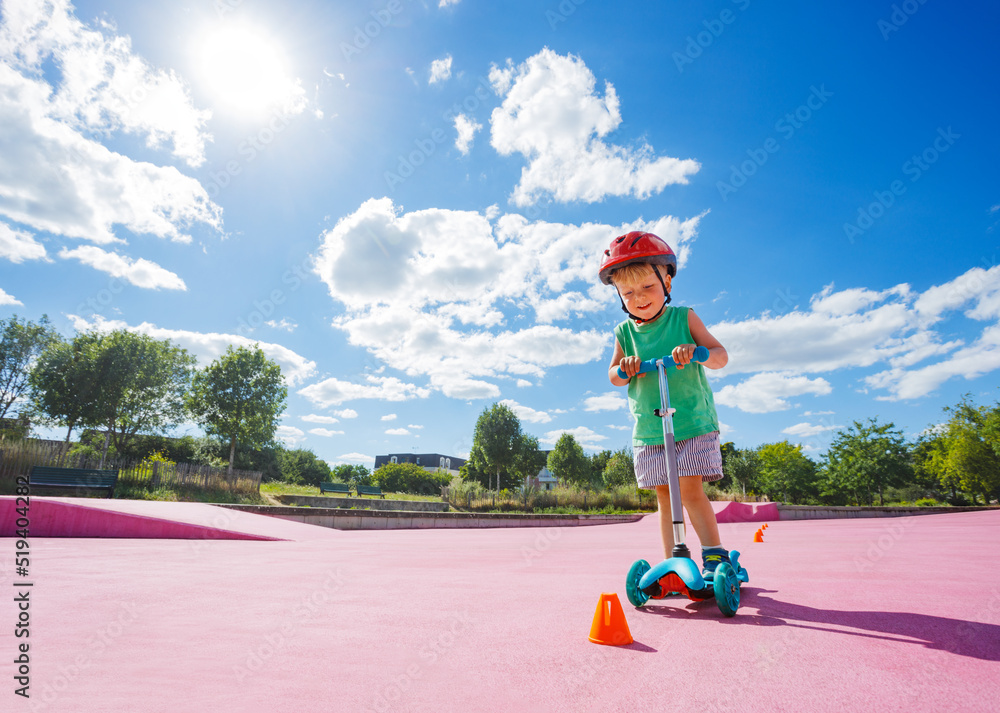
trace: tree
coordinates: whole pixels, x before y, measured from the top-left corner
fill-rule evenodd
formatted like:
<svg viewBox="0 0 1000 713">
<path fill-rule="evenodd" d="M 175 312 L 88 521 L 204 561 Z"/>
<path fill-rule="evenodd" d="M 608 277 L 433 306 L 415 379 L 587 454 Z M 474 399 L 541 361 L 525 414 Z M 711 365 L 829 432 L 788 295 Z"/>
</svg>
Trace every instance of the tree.
<svg viewBox="0 0 1000 713">
<path fill-rule="evenodd" d="M 469 461 L 472 470 L 488 474 L 488 488 L 492 488 L 493 476 L 496 476 L 497 490 L 500 490 L 500 479 L 502 474 L 507 473 L 512 485 L 514 471 L 524 450 L 523 437 L 519 420 L 512 410 L 504 404 L 494 403 L 491 407 L 485 408 L 477 420 Z"/>
<path fill-rule="evenodd" d="M 184 401 L 196 361 L 185 349 L 175 346 L 168 340 L 156 340 L 149 336 L 124 330 L 117 330 L 101 336 L 86 349 L 85 357 L 93 362 L 87 365 L 85 373 L 98 381 L 90 388 L 88 408 L 83 420 L 105 427 L 106 433 L 105 455 L 109 441 L 119 453 L 125 451 L 129 441 L 138 433 L 157 433 L 169 430 L 185 418 Z"/>
<path fill-rule="evenodd" d="M 429 495 L 439 494 L 442 487 L 448 485 L 451 481 L 451 476 L 443 471 L 430 471 L 414 463 L 386 463 L 374 471 L 371 476 L 372 484 L 379 487 L 385 492 L 410 493 Z"/>
<path fill-rule="evenodd" d="M 760 456 L 755 449 L 734 449 L 723 462 L 723 470 L 736 486 L 740 488 L 745 497 L 748 490 L 754 492 L 759 486 L 762 465 Z"/>
<path fill-rule="evenodd" d="M 545 455 L 539 449 L 538 438 L 523 433 L 516 447 L 516 455 L 513 467 L 513 473 L 521 482 L 526 484 L 529 479 L 537 475 L 546 464 Z"/>
<path fill-rule="evenodd" d="M 0 320 L 0 418 L 4 418 L 16 402 L 24 398 L 30 388 L 30 375 L 36 361 L 51 345 L 59 340 L 59 335 L 52 327 L 45 314 L 37 324 L 26 320 L 21 320 L 15 315 L 8 319 Z"/>
<path fill-rule="evenodd" d="M 612 451 L 606 449 L 589 456 L 590 469 L 589 482 L 598 488 L 603 487 L 603 475 L 608 463 L 612 456 Z"/>
<path fill-rule="evenodd" d="M 284 449 L 278 449 L 278 459 L 282 478 L 285 482 L 317 486 L 321 483 L 330 481 L 332 476 L 331 469 L 326 462 L 318 458 L 311 450 L 303 449 L 288 450 Z"/>
<path fill-rule="evenodd" d="M 902 433 L 892 423 L 880 424 L 873 418 L 864 423 L 855 420 L 852 426 L 837 433 L 827 454 L 827 475 L 831 482 L 838 484 L 852 494 L 855 502 L 874 503 L 874 495 L 878 493 L 880 505 L 884 503 L 883 496 L 886 487 L 897 486 L 912 480 L 913 472 L 909 450 Z"/>
<path fill-rule="evenodd" d="M 68 426 L 67 445 L 74 426 L 102 427 L 105 431 L 102 464 L 111 444 L 119 454 L 126 452 L 129 442 L 139 433 L 159 433 L 170 429 L 184 419 L 184 397 L 189 386 L 195 359 L 183 349 L 166 340 L 161 341 L 125 330 L 120 330 L 105 334 L 91 332 L 77 335 L 70 344 L 51 342 L 32 372 L 35 408 L 58 423 Z"/>
<path fill-rule="evenodd" d="M 98 370 L 97 350 L 102 336 L 95 332 L 78 334 L 70 343 L 60 340 L 53 341 L 41 355 L 31 373 L 30 378 L 34 410 L 67 429 L 64 448 L 68 449 L 72 432 L 76 426 L 97 426 L 97 391 L 101 386 Z"/>
<path fill-rule="evenodd" d="M 371 471 L 363 465 L 340 464 L 335 466 L 332 472 L 332 479 L 337 481 L 354 485 L 371 485 Z"/>
<path fill-rule="evenodd" d="M 947 476 L 957 479 L 963 489 L 971 494 L 981 494 L 987 504 L 993 496 L 1000 495 L 1000 456 L 994 446 L 996 415 L 987 407 L 976 407 L 966 394 L 957 406 L 944 408 L 951 416 L 946 426 L 947 440 L 947 454 L 944 465 Z"/>
<path fill-rule="evenodd" d="M 759 473 L 760 487 L 770 500 L 779 500 L 792 503 L 803 502 L 815 492 L 816 464 L 803 454 L 799 444 L 793 445 L 786 441 L 761 446 L 758 452 L 760 467 Z"/>
<path fill-rule="evenodd" d="M 268 359 L 259 347 L 234 349 L 230 344 L 225 354 L 194 376 L 192 391 L 187 403 L 190 412 L 210 435 L 217 435 L 228 440 L 230 453 L 228 472 L 232 472 L 237 443 L 252 448 L 261 448 L 273 442 L 279 419 L 285 408 L 287 393 L 279 365 Z"/>
<path fill-rule="evenodd" d="M 590 485 L 591 471 L 590 462 L 584 453 L 582 448 L 576 441 L 572 434 L 563 433 L 557 441 L 553 450 L 548 457 L 547 467 L 559 481 L 584 486 Z"/>
<path fill-rule="evenodd" d="M 612 453 L 605 466 L 602 476 L 603 481 L 606 488 L 611 488 L 636 485 L 632 448 L 626 447 Z"/>
</svg>

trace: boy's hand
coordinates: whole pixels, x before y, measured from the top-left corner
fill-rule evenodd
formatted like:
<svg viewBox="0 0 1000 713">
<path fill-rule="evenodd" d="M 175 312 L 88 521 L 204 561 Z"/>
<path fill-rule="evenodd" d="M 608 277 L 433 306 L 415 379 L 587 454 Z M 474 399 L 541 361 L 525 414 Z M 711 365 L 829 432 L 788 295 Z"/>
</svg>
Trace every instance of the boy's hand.
<svg viewBox="0 0 1000 713">
<path fill-rule="evenodd" d="M 672 350 L 671 356 L 675 364 L 678 369 L 683 369 L 685 365 L 691 362 L 697 345 L 695 344 L 682 344 L 684 345 L 679 345 Z"/>
<path fill-rule="evenodd" d="M 626 375 L 630 379 L 638 373 L 642 360 L 637 356 L 626 356 L 621 359 L 618 366 Z"/>
</svg>

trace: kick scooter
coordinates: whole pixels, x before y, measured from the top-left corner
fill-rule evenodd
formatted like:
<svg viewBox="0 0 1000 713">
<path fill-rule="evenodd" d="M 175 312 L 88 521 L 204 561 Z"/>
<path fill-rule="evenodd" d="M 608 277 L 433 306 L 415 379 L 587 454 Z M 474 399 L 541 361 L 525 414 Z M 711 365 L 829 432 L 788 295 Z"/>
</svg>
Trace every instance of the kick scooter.
<svg viewBox="0 0 1000 713">
<path fill-rule="evenodd" d="M 645 559 L 633 563 L 627 576 L 626 591 L 629 601 L 638 608 L 651 599 L 660 599 L 673 594 L 682 594 L 694 601 L 706 600 L 714 597 L 722 613 L 729 618 L 735 615 L 740 603 L 740 584 L 748 581 L 748 573 L 739 563 L 739 551 L 730 551 L 731 564 L 723 562 L 718 565 L 711 580 L 707 581 L 691 558 L 689 550 L 685 544 L 685 530 L 679 484 L 672 416 L 675 410 L 670 407 L 666 367 L 676 367 L 670 355 L 659 359 L 643 361 L 638 373 L 658 371 L 661 408 L 654 412 L 662 421 L 670 500 L 670 508 L 675 545 L 669 558 L 652 567 Z M 704 362 L 709 358 L 708 348 L 698 345 L 693 356 L 693 361 Z M 622 378 L 628 377 L 620 368 L 617 374 Z"/>
</svg>

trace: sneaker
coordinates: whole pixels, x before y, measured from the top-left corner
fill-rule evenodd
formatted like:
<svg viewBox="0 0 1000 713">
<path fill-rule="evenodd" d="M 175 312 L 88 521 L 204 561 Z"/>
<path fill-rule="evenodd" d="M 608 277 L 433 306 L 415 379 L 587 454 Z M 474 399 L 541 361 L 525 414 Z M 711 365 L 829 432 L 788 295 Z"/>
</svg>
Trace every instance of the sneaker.
<svg viewBox="0 0 1000 713">
<path fill-rule="evenodd" d="M 708 581 L 712 581 L 714 578 L 715 571 L 719 564 L 723 562 L 731 564 L 729 554 L 726 549 L 720 547 L 704 550 L 702 551 L 703 561 L 703 578 Z"/>
</svg>

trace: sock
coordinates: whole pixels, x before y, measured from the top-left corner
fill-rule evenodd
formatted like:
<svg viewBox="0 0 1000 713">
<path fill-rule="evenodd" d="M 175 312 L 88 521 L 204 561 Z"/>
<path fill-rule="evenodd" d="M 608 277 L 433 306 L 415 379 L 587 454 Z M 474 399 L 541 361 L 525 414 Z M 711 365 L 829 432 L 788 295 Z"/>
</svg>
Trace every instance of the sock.
<svg viewBox="0 0 1000 713">
<path fill-rule="evenodd" d="M 722 544 L 714 546 L 702 546 L 702 550 L 703 554 L 709 550 L 723 550 L 729 552 L 724 548 Z"/>
</svg>

